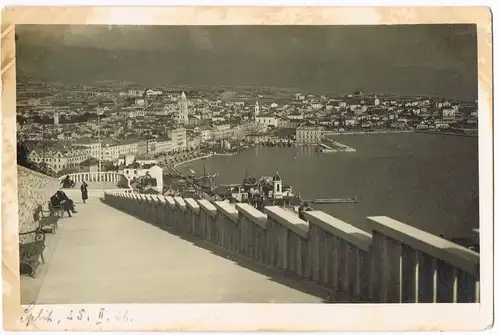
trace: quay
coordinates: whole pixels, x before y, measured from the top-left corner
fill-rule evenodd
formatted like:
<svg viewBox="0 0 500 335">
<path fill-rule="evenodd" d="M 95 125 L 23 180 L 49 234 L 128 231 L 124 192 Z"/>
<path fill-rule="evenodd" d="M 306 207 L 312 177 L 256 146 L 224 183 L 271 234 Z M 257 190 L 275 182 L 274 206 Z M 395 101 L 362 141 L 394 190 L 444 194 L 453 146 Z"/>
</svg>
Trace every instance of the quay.
<svg viewBox="0 0 500 335">
<path fill-rule="evenodd" d="M 303 200 L 305 202 L 315 204 L 326 204 L 345 203 L 355 203 L 357 202 L 357 198 L 355 197 L 353 198 L 339 198 L 323 199 Z"/>
<path fill-rule="evenodd" d="M 325 153 L 346 152 L 356 152 L 356 149 L 353 148 L 336 141 L 328 141 L 329 146 L 324 142 L 318 143 L 319 151 Z M 334 148 L 330 147 L 332 146 L 336 147 Z"/>
<path fill-rule="evenodd" d="M 415 132 L 420 133 L 430 134 L 441 135 L 457 136 L 468 137 L 478 137 L 478 132 L 477 130 L 466 132 L 460 133 L 456 132 L 444 131 L 438 131 L 426 130 L 418 129 L 420 130 L 415 130 Z"/>
<path fill-rule="evenodd" d="M 129 189 L 118 190 L 112 183 L 102 184 L 102 178 L 114 180 L 110 172 L 78 174 L 88 182 L 91 191 L 93 183 L 100 183 L 100 192 L 92 192 L 88 205 L 78 204 L 78 213 L 72 218 L 61 218 L 61 229 L 49 235 L 46 261 L 36 279 L 22 276 L 21 295 L 40 303 L 227 302 L 301 302 L 438 303 L 479 302 L 479 253 L 385 216 L 366 217 L 372 230 L 366 232 L 321 211 L 305 212 L 305 221 L 279 206 L 266 206 L 263 213 L 247 204 L 232 204 L 222 201 L 195 200 L 188 198 L 138 194 Z M 28 211 L 38 204 L 46 204 L 53 190 L 58 188 L 59 180 L 20 169 L 19 185 L 20 203 L 20 230 L 30 224 Z M 75 200 L 79 198 L 79 190 L 69 188 L 66 193 Z"/>
<path fill-rule="evenodd" d="M 336 131 L 325 131 L 321 133 L 324 135 L 328 135 L 328 136 L 332 135 L 336 136 L 347 135 L 360 135 L 381 134 L 387 134 L 408 133 L 412 133 L 416 131 L 414 130 L 373 130 L 371 131 L 346 131 L 342 132 Z"/>
</svg>

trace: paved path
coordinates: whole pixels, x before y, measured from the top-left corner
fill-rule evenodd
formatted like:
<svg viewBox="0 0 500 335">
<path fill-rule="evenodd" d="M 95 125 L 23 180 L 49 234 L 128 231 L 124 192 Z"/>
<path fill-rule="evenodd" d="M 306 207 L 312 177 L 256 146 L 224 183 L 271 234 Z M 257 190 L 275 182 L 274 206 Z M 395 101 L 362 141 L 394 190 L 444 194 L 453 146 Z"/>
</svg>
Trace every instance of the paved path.
<svg viewBox="0 0 500 335">
<path fill-rule="evenodd" d="M 62 227 L 52 239 L 53 254 L 40 277 L 33 280 L 40 282 L 40 287 L 36 300 L 38 304 L 91 303 L 156 303 L 265 302 L 296 302 L 305 303 L 322 302 L 321 296 L 325 294 L 319 290 L 298 290 L 300 283 L 292 281 L 279 274 L 253 266 L 241 266 L 236 261 L 224 256 L 219 256 L 205 249 L 104 204 L 97 199 L 87 204 L 77 204 L 78 213 L 72 218 L 61 219 Z M 35 286 L 31 284 L 31 297 Z M 33 279 L 23 278 L 24 283 Z"/>
</svg>

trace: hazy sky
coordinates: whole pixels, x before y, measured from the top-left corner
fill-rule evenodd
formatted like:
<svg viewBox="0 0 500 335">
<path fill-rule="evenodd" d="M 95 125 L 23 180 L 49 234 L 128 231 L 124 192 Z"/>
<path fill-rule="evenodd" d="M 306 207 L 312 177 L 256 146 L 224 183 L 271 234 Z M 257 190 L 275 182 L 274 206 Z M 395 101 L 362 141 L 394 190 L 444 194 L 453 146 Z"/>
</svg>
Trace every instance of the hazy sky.
<svg viewBox="0 0 500 335">
<path fill-rule="evenodd" d="M 477 97 L 477 61 L 476 28 L 472 25 L 350 26 L 111 26 L 58 25 L 29 26 L 16 26 L 17 40 L 17 66 L 19 75 L 65 82 L 90 83 L 101 80 L 127 80 L 151 86 L 186 85 L 295 87 L 306 91 L 329 92 L 350 92 L 356 90 L 405 94 L 424 94 L 469 99 Z"/>
</svg>

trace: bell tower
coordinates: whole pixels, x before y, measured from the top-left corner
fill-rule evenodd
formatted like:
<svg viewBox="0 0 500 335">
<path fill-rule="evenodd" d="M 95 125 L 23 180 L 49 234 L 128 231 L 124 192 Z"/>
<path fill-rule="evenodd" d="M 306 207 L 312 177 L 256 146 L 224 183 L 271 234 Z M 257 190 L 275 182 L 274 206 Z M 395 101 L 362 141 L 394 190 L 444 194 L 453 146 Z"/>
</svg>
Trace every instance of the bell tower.
<svg viewBox="0 0 500 335">
<path fill-rule="evenodd" d="M 283 182 L 277 170 L 276 173 L 274 177 L 273 178 L 273 197 L 276 198 L 281 198 L 283 195 Z"/>
<path fill-rule="evenodd" d="M 254 118 L 258 117 L 260 113 L 260 110 L 258 101 L 256 101 L 254 109 Z"/>
</svg>

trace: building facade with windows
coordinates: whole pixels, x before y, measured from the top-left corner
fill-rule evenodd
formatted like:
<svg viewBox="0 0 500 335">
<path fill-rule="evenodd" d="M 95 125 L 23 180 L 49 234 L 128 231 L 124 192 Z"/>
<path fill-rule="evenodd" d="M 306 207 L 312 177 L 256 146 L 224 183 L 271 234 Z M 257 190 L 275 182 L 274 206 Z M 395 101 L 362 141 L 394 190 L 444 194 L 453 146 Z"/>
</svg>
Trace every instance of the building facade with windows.
<svg viewBox="0 0 500 335">
<path fill-rule="evenodd" d="M 296 142 L 302 144 L 315 144 L 320 142 L 321 138 L 321 128 L 317 127 L 313 127 L 301 126 L 296 129 Z"/>
</svg>

